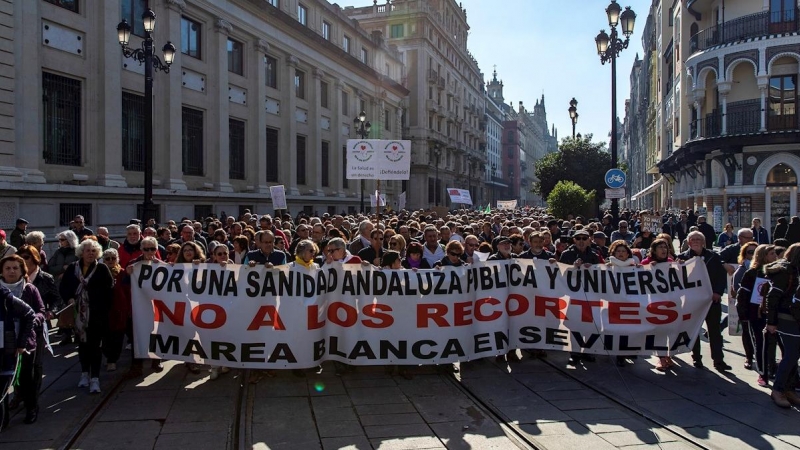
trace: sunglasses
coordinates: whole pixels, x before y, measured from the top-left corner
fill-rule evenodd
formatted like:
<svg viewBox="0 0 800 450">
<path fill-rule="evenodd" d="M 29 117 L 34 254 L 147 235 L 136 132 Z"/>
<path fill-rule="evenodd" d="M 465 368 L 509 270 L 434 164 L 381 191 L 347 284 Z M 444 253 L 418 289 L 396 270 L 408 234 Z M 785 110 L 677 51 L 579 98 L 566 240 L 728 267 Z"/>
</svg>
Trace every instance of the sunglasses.
<svg viewBox="0 0 800 450">
<path fill-rule="evenodd" d="M 215 253 L 216 256 L 227 256 L 230 254 L 226 252 L 221 252 L 219 253 Z"/>
<path fill-rule="evenodd" d="M 579 240 L 577 241 L 586 240 L 590 239 L 586 236 L 577 236 L 572 238 L 575 240 Z"/>
<path fill-rule="evenodd" d="M 145 248 L 143 246 L 142 251 L 145 252 L 155 252 L 157 249 L 155 247 L 151 247 Z"/>
<path fill-rule="evenodd" d="M 102 259 L 105 261 L 115 261 L 118 259 L 115 257 L 106 257 Z"/>
<path fill-rule="evenodd" d="M 744 254 L 749 255 L 754 255 L 754 251 L 746 251 L 746 253 Z"/>
<path fill-rule="evenodd" d="M 454 252 L 449 252 L 447 253 L 451 256 L 457 257 L 461 257 L 462 255 L 462 253 Z"/>
</svg>

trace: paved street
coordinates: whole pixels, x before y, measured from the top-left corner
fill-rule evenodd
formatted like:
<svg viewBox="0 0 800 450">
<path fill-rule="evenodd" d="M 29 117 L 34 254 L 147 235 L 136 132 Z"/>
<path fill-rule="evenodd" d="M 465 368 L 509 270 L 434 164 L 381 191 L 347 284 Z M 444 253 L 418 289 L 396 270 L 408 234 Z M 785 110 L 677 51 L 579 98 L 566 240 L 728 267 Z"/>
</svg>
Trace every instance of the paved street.
<svg viewBox="0 0 800 450">
<path fill-rule="evenodd" d="M 382 367 L 362 367 L 342 377 L 336 377 L 326 363 L 324 374 L 299 378 L 286 371 L 240 390 L 242 378 L 237 370 L 210 382 L 207 371 L 194 376 L 180 364 L 168 362 L 166 371 L 135 380 L 122 379 L 123 371 L 103 374 L 103 396 L 91 396 L 75 387 L 78 378 L 77 353 L 59 347 L 56 358 L 47 358 L 41 417 L 36 425 L 22 425 L 23 412 L 18 410 L 9 429 L 0 436 L 0 446 L 17 450 L 62 448 L 73 440 L 72 449 L 160 449 L 181 447 L 195 449 L 329 449 L 340 448 L 363 449 L 496 449 L 541 448 L 546 449 L 697 448 L 693 443 L 708 448 L 800 448 L 797 426 L 800 411 L 779 409 L 772 404 L 767 390 L 755 386 L 755 373 L 743 370 L 740 339 L 726 341 L 727 361 L 735 368 L 727 375 L 692 368 L 688 354 L 676 359 L 681 366 L 663 375 L 653 369 L 653 360 L 639 360 L 619 370 L 608 357 L 565 371 L 566 355 L 552 353 L 545 362 L 525 356 L 524 360 L 508 364 L 490 359 L 465 364 L 455 377 L 430 367 L 416 369 L 413 381 L 386 374 Z"/>
</svg>

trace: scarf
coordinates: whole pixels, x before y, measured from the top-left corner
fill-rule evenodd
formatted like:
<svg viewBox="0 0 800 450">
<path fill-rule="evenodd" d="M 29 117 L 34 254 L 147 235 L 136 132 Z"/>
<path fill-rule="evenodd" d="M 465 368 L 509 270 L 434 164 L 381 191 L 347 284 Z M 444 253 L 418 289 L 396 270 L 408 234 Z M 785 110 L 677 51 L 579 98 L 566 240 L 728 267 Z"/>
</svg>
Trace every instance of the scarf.
<svg viewBox="0 0 800 450">
<path fill-rule="evenodd" d="M 312 260 L 308 262 L 303 261 L 299 256 L 295 256 L 295 263 L 305 268 L 310 270 L 311 269 L 313 264 L 314 264 L 313 260 Z"/>
<path fill-rule="evenodd" d="M 81 264 L 79 260 L 75 265 L 74 273 L 76 278 L 80 281 L 75 294 L 75 307 L 76 311 L 75 324 L 75 331 L 81 342 L 86 342 L 86 332 L 88 328 L 90 311 L 89 306 L 88 284 L 100 263 L 95 263 L 91 270 L 84 276 L 81 269 Z"/>
<path fill-rule="evenodd" d="M 9 289 L 9 290 L 14 296 L 18 298 L 22 298 L 22 295 L 25 283 L 25 279 L 21 279 L 15 283 L 7 283 L 4 281 L 0 281 L 0 285 L 4 286 Z"/>
<path fill-rule="evenodd" d="M 419 268 L 421 265 L 422 257 L 418 260 L 414 260 L 413 258 L 407 257 L 406 260 L 410 268 Z"/>
</svg>

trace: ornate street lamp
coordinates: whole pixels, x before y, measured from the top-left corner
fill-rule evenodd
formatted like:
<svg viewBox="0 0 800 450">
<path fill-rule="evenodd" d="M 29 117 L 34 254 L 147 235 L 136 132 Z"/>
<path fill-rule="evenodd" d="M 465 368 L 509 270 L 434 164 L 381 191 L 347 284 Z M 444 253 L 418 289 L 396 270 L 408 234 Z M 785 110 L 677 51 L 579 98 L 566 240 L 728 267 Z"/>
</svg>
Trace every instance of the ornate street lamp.
<svg viewBox="0 0 800 450">
<path fill-rule="evenodd" d="M 572 124 L 572 135 L 574 141 L 576 135 L 575 133 L 579 115 L 577 112 L 577 107 L 578 101 L 573 97 L 571 101 L 569 102 L 570 106 L 568 109 L 569 114 Z"/>
<path fill-rule="evenodd" d="M 122 20 L 117 27 L 119 42 L 122 48 L 123 54 L 126 58 L 134 59 L 145 66 L 145 91 L 144 95 L 145 109 L 144 164 L 144 199 L 142 207 L 142 224 L 147 224 L 149 219 L 153 218 L 159 221 L 157 208 L 153 201 L 153 73 L 155 69 L 168 73 L 176 52 L 175 46 L 169 41 L 162 47 L 163 61 L 153 52 L 154 43 L 152 34 L 154 30 L 156 15 L 151 9 L 147 9 L 142 15 L 142 20 L 145 33 L 145 37 L 140 48 L 133 49 L 128 47 L 131 31 L 131 27 L 126 20 Z"/>
<path fill-rule="evenodd" d="M 611 118 L 612 122 L 611 131 L 611 168 L 617 168 L 618 162 L 617 110 L 616 87 L 616 61 L 621 51 L 627 48 L 629 44 L 629 39 L 634 29 L 636 14 L 627 6 L 623 12 L 616 0 L 612 0 L 606 11 L 611 32 L 610 36 L 602 29 L 595 39 L 597 49 L 602 65 L 610 61 L 612 73 L 611 100 Z M 612 199 L 611 211 L 615 225 L 619 216 L 619 206 L 618 199 Z M 620 39 L 617 30 L 618 25 L 625 40 Z"/>
<path fill-rule="evenodd" d="M 360 139 L 366 139 L 371 129 L 371 123 L 367 119 L 366 114 L 363 110 L 354 120 L 354 125 L 355 131 L 357 135 Z M 362 178 L 360 181 L 360 210 L 363 214 L 365 210 L 364 197 L 364 181 Z M 379 205 L 379 200 L 376 198 L 376 205 Z"/>
</svg>

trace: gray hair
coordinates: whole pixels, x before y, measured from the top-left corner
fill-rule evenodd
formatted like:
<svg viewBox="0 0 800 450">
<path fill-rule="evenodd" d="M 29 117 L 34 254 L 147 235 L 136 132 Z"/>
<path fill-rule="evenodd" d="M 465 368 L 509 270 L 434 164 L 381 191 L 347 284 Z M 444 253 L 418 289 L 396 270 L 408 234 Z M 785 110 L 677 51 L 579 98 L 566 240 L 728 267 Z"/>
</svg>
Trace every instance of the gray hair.
<svg viewBox="0 0 800 450">
<path fill-rule="evenodd" d="M 151 237 L 145 237 L 141 240 L 140 245 L 147 243 L 149 243 L 153 245 L 158 251 L 158 243 L 155 237 L 149 236 Z"/>
<path fill-rule="evenodd" d="M 44 243 L 45 236 L 43 232 L 39 231 L 31 231 L 25 235 L 25 243 L 29 245 L 40 245 Z"/>
<path fill-rule="evenodd" d="M 343 248 L 341 249 L 346 249 L 347 245 L 344 239 L 337 237 L 333 238 L 328 241 L 327 245 L 338 249 Z"/>
<path fill-rule="evenodd" d="M 372 223 L 368 220 L 364 220 L 360 222 L 358 226 L 358 233 L 363 235 L 363 234 L 367 228 L 367 226 L 371 224 Z"/>
<path fill-rule="evenodd" d="M 742 237 L 743 234 L 749 233 L 753 234 L 752 230 L 748 228 L 744 227 L 737 231 L 737 237 Z"/>
<path fill-rule="evenodd" d="M 295 255 L 300 254 L 305 251 L 312 249 L 316 254 L 318 249 L 317 245 L 313 241 L 309 239 L 304 239 L 299 242 L 295 248 Z"/>
<path fill-rule="evenodd" d="M 79 242 L 77 235 L 71 230 L 67 230 L 57 234 L 56 238 L 60 239 L 62 237 L 66 239 L 69 244 L 69 248 L 75 248 L 78 246 Z"/>
<path fill-rule="evenodd" d="M 117 250 L 113 248 L 109 248 L 102 253 L 102 257 L 104 258 L 108 256 L 112 256 L 118 259 L 119 257 L 118 251 Z"/>
<path fill-rule="evenodd" d="M 126 226 L 126 231 L 128 230 L 132 230 L 134 229 L 138 231 L 141 231 L 141 227 L 137 224 L 128 224 L 130 225 Z"/>
<path fill-rule="evenodd" d="M 688 241 L 695 237 L 698 237 L 702 239 L 705 244 L 705 236 L 702 232 L 698 231 L 693 231 L 688 234 L 686 239 Z"/>
<path fill-rule="evenodd" d="M 83 253 L 86 248 L 91 248 L 97 251 L 98 255 L 102 254 L 103 250 L 101 245 L 96 241 L 91 239 L 87 239 L 78 244 L 75 250 L 76 256 L 80 259 Z"/>
</svg>

